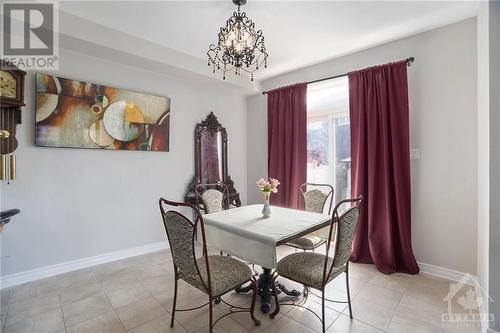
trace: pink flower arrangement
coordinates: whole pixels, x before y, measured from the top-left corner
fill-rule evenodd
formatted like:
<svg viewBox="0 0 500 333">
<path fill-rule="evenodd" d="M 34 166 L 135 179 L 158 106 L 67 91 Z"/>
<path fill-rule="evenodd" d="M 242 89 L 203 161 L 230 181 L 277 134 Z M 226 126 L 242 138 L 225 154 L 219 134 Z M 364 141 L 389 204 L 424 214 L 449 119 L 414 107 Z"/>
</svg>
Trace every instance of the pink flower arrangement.
<svg viewBox="0 0 500 333">
<path fill-rule="evenodd" d="M 277 179 L 271 178 L 268 179 L 270 180 L 266 180 L 262 178 L 260 178 L 256 183 L 260 190 L 264 192 L 268 192 L 277 193 L 278 191 L 277 187 L 281 184 L 280 183 Z"/>
</svg>

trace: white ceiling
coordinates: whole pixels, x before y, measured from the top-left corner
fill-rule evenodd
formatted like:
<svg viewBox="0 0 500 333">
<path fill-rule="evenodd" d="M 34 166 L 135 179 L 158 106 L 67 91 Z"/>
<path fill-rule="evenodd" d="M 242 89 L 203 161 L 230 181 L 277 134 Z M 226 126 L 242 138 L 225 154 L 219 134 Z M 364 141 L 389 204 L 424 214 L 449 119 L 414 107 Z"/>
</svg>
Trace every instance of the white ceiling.
<svg viewBox="0 0 500 333">
<path fill-rule="evenodd" d="M 342 55 L 448 24 L 476 15 L 478 5 L 477 1 L 330 1 L 265 1 L 249 0 L 243 9 L 264 34 L 269 55 L 268 69 L 259 71 L 255 79 L 261 80 Z M 110 28 L 160 45 L 206 62 L 206 52 L 209 44 L 216 42 L 219 29 L 236 8 L 229 0 L 225 1 L 88 1 L 73 1 L 61 2 L 59 6 L 62 11 Z M 206 75 L 212 75 L 207 66 Z"/>
</svg>

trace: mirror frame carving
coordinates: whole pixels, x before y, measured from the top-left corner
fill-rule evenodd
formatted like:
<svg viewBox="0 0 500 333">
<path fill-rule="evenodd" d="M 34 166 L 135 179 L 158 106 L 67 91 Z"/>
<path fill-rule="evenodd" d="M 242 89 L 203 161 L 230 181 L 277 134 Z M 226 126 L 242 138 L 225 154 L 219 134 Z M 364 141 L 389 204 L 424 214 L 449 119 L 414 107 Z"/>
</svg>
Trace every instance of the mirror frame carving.
<svg viewBox="0 0 500 333">
<path fill-rule="evenodd" d="M 201 141 L 202 134 L 206 131 L 212 134 L 217 132 L 221 133 L 222 139 L 222 150 L 221 154 L 222 162 L 222 179 L 219 180 L 228 187 L 229 204 L 239 207 L 241 204 L 239 193 L 234 187 L 234 182 L 228 174 L 227 152 L 228 138 L 226 129 L 222 126 L 213 112 L 210 112 L 206 119 L 196 125 L 194 133 L 195 149 L 195 174 L 189 183 L 185 197 L 185 201 L 191 203 L 196 204 L 196 197 L 195 192 L 196 188 L 201 182 L 201 175 L 202 171 L 201 150 L 202 152 Z"/>
</svg>

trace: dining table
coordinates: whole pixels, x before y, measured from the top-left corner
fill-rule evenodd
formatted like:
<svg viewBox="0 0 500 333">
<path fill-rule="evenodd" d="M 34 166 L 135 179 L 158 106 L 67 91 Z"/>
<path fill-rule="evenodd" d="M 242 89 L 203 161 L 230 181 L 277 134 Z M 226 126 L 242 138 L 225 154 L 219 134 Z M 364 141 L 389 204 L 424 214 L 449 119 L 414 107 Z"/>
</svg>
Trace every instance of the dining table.
<svg viewBox="0 0 500 333">
<path fill-rule="evenodd" d="M 270 311 L 270 303 L 273 287 L 272 270 L 276 268 L 278 260 L 277 255 L 277 247 L 285 244 L 294 239 L 307 235 L 330 225 L 331 215 L 317 213 L 294 209 L 271 206 L 271 216 L 266 218 L 262 214 L 262 205 L 249 205 L 211 213 L 203 215 L 206 238 L 209 245 L 225 253 L 236 257 L 249 263 L 263 267 L 258 279 L 258 291 L 261 303 L 260 308 L 262 312 L 266 313 Z M 282 291 L 289 295 L 298 296 L 300 292 L 287 290 L 283 285 L 278 285 Z M 251 288 L 239 288 L 236 292 L 247 292 Z"/>
</svg>

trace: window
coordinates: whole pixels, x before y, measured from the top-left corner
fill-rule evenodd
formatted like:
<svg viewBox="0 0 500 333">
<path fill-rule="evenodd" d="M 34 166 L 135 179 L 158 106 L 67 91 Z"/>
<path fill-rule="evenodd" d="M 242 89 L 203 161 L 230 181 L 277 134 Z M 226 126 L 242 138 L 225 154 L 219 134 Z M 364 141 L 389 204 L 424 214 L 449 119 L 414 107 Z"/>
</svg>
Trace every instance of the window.
<svg viewBox="0 0 500 333">
<path fill-rule="evenodd" d="M 307 169 L 307 181 L 313 183 L 324 183 L 331 184 L 335 190 L 335 202 L 351 197 L 351 182 L 350 178 L 351 164 L 350 139 L 350 125 L 348 109 L 348 77 L 343 77 L 309 85 L 307 98 L 308 110 L 307 139 L 308 158 Z"/>
</svg>

